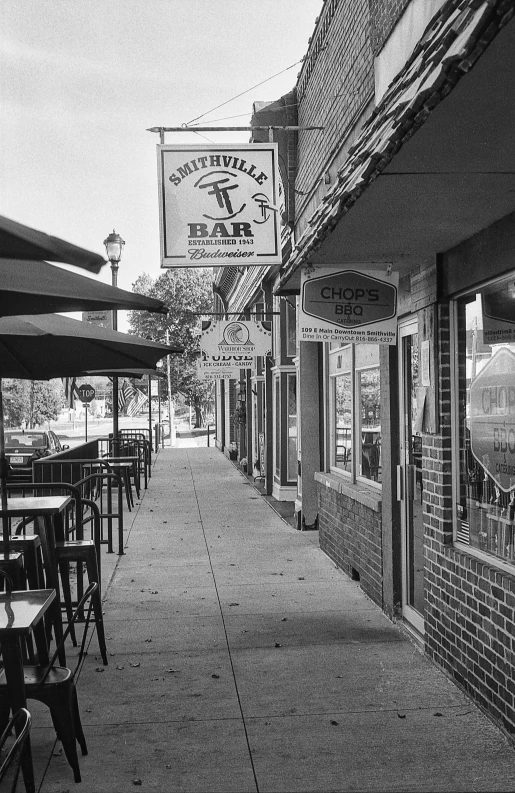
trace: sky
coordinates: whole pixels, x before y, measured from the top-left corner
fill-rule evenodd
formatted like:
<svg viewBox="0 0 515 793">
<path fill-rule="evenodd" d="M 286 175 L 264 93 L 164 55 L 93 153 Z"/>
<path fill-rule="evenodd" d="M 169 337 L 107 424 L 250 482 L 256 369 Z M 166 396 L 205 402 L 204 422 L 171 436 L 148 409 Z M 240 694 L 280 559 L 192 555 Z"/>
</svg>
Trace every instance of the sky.
<svg viewBox="0 0 515 793">
<path fill-rule="evenodd" d="M 156 146 L 160 137 L 146 130 L 154 126 L 180 126 L 202 116 L 196 123 L 225 126 L 248 125 L 253 102 L 277 99 L 293 87 L 324 0 L 85 0 L 2 0 L 0 7 L 0 214 L 104 255 L 103 241 L 114 228 L 126 242 L 118 276 L 118 286 L 130 290 L 137 277 L 144 272 L 155 278 L 160 276 Z M 167 133 L 165 143 L 248 142 L 249 132 L 197 133 Z M 97 278 L 110 284 L 111 271 L 107 264 Z M 245 91 L 245 95 L 214 109 Z M 252 87 L 283 71 L 257 88 Z"/>
</svg>

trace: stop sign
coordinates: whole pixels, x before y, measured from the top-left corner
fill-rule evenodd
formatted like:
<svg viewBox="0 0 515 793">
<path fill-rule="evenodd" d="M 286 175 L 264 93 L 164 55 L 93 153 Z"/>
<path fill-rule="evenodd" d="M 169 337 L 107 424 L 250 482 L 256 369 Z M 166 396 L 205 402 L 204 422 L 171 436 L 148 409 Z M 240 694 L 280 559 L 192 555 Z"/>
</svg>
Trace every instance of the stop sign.
<svg viewBox="0 0 515 793">
<path fill-rule="evenodd" d="M 470 441 L 472 454 L 489 474 L 500 489 L 507 492 L 515 488 L 515 355 L 509 348 L 501 348 L 492 357 L 472 382 L 470 388 Z"/>
<path fill-rule="evenodd" d="M 79 397 L 83 403 L 90 403 L 95 397 L 95 389 L 91 385 L 87 384 L 82 384 L 77 389 Z"/>
</svg>

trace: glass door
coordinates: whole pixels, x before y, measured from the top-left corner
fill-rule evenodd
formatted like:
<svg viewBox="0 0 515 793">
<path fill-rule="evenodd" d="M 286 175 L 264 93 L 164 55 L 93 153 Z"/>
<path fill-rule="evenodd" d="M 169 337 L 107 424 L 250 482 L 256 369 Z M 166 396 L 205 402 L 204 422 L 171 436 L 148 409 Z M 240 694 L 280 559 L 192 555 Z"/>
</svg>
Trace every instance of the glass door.
<svg viewBox="0 0 515 793">
<path fill-rule="evenodd" d="M 424 542 L 422 456 L 422 423 L 424 408 L 424 389 L 420 389 L 419 364 L 419 349 L 418 324 L 416 320 L 399 327 L 400 361 L 399 383 L 400 405 L 400 464 L 398 470 L 398 497 L 401 503 L 402 548 L 402 574 L 403 582 L 402 613 L 407 622 L 420 633 L 424 633 Z"/>
</svg>

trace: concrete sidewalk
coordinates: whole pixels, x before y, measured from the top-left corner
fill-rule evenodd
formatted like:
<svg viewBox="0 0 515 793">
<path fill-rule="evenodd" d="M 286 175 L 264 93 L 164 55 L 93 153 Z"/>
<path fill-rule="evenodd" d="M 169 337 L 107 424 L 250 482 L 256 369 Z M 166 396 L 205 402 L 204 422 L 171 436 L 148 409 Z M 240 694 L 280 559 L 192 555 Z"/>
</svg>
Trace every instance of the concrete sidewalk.
<svg viewBox="0 0 515 793">
<path fill-rule="evenodd" d="M 165 449 L 159 452 L 150 483 L 127 533 L 126 556 L 103 558 L 106 631 L 111 659 L 106 669 L 95 655 L 95 635 L 78 682 L 79 702 L 90 754 L 80 759 L 83 782 L 78 788 L 58 745 L 52 749 L 52 732 L 47 712 L 34 702 L 33 748 L 41 793 L 123 793 L 129 791 L 250 793 L 356 791 L 515 791 L 515 749 L 510 742 L 382 613 L 318 548 L 316 533 L 300 533 L 281 519 L 230 461 L 214 448 Z"/>
</svg>

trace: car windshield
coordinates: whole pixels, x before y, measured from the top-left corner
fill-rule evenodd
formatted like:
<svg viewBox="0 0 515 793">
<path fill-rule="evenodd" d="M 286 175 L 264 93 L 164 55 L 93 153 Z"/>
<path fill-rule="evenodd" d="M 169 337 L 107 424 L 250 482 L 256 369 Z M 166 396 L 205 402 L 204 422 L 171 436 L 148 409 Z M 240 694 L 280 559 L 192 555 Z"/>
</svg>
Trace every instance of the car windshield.
<svg viewBox="0 0 515 793">
<path fill-rule="evenodd" d="M 33 433 L 11 432 L 7 432 L 5 435 L 5 446 L 8 447 L 20 448 L 24 447 L 28 448 L 38 448 L 46 445 L 46 438 L 44 433 Z"/>
</svg>

